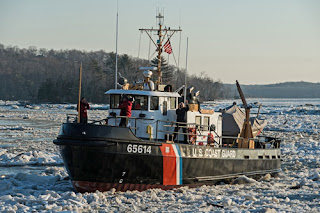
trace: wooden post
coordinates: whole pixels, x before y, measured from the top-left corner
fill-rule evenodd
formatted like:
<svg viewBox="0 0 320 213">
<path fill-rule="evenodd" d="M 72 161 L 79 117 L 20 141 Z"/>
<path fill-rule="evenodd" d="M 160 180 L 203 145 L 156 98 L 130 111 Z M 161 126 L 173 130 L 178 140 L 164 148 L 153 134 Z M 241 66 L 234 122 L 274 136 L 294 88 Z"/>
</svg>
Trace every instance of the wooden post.
<svg viewBox="0 0 320 213">
<path fill-rule="evenodd" d="M 79 72 L 79 90 L 78 105 L 78 123 L 80 123 L 80 109 L 81 93 L 81 88 L 82 72 L 82 63 L 81 61 Z"/>
</svg>

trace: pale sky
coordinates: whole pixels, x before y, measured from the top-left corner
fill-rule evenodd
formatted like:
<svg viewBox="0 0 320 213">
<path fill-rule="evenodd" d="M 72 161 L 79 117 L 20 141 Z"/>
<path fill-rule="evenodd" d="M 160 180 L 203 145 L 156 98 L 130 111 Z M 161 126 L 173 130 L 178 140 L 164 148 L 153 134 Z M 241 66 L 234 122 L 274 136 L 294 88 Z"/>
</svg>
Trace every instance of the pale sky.
<svg viewBox="0 0 320 213">
<path fill-rule="evenodd" d="M 189 37 L 188 66 L 188 72 L 192 74 L 205 72 L 215 80 L 220 80 L 225 83 L 234 83 L 236 79 L 243 84 L 264 84 L 294 81 L 320 82 L 320 0 L 162 0 L 118 0 L 119 20 L 119 34 L 118 53 L 137 57 L 138 53 L 140 33 L 138 29 L 143 28 L 157 27 L 155 18 L 157 7 L 164 8 L 165 25 L 172 28 L 182 28 L 181 43 L 180 67 L 185 69 L 186 47 L 186 38 Z M 55 49 L 104 50 L 108 52 L 115 51 L 117 0 L 46 0 L 0 0 L 0 43 L 25 48 L 32 46 L 39 48 Z M 142 34 L 140 57 L 147 59 L 149 41 L 146 34 Z M 176 58 L 178 57 L 179 33 L 171 41 Z M 171 55 L 169 62 L 174 65 L 174 61 Z"/>
</svg>

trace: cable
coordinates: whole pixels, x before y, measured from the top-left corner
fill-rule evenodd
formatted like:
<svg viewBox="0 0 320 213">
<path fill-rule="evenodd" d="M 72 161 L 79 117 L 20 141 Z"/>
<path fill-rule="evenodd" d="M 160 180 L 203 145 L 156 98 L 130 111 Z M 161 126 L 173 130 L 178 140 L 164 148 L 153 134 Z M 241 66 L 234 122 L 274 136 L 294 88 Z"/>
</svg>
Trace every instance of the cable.
<svg viewBox="0 0 320 213">
<path fill-rule="evenodd" d="M 138 59 L 140 55 L 140 53 L 141 39 L 141 34 L 142 36 L 143 31 L 141 31 L 139 41 L 138 55 Z"/>
</svg>

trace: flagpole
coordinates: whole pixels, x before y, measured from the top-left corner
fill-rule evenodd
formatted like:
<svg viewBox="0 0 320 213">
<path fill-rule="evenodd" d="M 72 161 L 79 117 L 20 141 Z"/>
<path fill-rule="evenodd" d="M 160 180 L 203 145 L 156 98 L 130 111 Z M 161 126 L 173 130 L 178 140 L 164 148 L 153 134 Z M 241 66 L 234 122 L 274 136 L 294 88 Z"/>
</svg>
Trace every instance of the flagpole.
<svg viewBox="0 0 320 213">
<path fill-rule="evenodd" d="M 188 38 L 187 36 L 187 40 L 186 55 L 186 61 L 185 76 L 185 82 L 184 97 L 184 102 L 186 102 L 187 88 L 187 72 L 188 58 Z"/>
<path fill-rule="evenodd" d="M 81 93 L 81 89 L 82 73 L 82 63 L 81 61 L 79 72 L 79 92 L 78 96 L 79 94 L 78 99 L 78 123 L 80 123 L 80 109 Z"/>
<path fill-rule="evenodd" d="M 115 89 L 117 89 L 117 80 L 118 64 L 118 0 L 117 2 L 117 7 L 116 22 L 116 60 L 115 64 L 116 62 L 115 67 Z"/>
</svg>

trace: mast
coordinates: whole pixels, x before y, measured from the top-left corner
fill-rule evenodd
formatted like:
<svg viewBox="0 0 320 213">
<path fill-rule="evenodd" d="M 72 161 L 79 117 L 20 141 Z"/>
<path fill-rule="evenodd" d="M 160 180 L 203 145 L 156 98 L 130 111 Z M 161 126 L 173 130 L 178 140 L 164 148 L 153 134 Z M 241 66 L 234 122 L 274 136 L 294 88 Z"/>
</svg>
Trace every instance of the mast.
<svg viewBox="0 0 320 213">
<path fill-rule="evenodd" d="M 156 17 L 158 20 L 159 29 L 152 29 L 154 28 L 148 29 L 139 29 L 140 31 L 145 32 L 146 32 L 150 39 L 152 41 L 156 48 L 156 50 L 158 54 L 157 59 L 158 57 L 157 74 L 158 76 L 156 84 L 156 89 L 159 90 L 159 87 L 162 83 L 161 61 L 161 57 L 164 38 L 165 40 L 166 36 L 169 41 L 172 36 L 173 36 L 175 32 L 182 31 L 180 28 L 178 29 L 163 28 L 163 24 L 164 16 L 159 12 Z M 158 40 L 155 42 L 152 37 L 152 32 L 156 32 L 158 37 Z M 168 36 L 168 32 L 170 32 L 173 34 L 169 35 Z"/>
<path fill-rule="evenodd" d="M 159 28 L 158 32 L 159 40 L 157 41 L 158 45 L 158 64 L 157 69 L 158 77 L 157 90 L 159 90 L 159 85 L 161 85 L 162 81 L 161 63 L 162 44 L 162 39 L 161 41 L 162 36 L 162 32 L 161 32 L 163 21 L 164 16 L 160 15 L 162 14 L 160 12 L 158 16 L 155 17 L 159 20 Z"/>
</svg>

